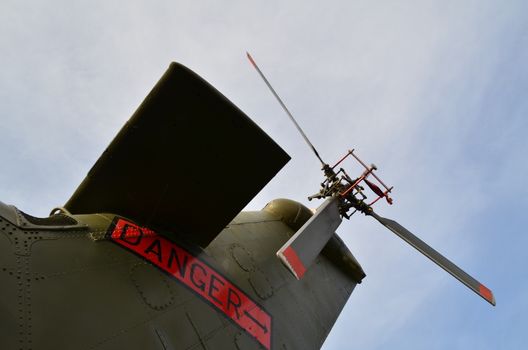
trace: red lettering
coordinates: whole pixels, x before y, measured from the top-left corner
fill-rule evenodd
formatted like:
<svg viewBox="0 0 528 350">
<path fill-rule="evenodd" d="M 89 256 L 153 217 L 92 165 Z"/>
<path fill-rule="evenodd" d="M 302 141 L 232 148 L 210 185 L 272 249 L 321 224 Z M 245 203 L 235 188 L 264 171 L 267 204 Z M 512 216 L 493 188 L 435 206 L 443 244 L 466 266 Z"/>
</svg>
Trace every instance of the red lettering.
<svg viewBox="0 0 528 350">
<path fill-rule="evenodd" d="M 121 230 L 121 234 L 119 238 L 121 240 L 129 244 L 133 245 L 137 245 L 140 243 L 142 236 L 142 231 L 136 227 L 133 227 L 128 224 L 124 224 Z"/>
<path fill-rule="evenodd" d="M 215 283 L 216 281 L 223 286 L 224 284 L 216 275 L 212 274 L 211 276 L 210 283 L 208 291 L 208 293 L 211 299 L 213 299 L 217 304 L 222 305 L 222 302 L 213 295 L 213 291 L 215 291 L 217 292 L 221 290 L 215 286 Z"/>
<path fill-rule="evenodd" d="M 227 302 L 227 306 L 226 308 L 228 313 L 233 317 L 230 311 L 231 306 L 233 306 L 236 316 L 237 319 L 240 319 L 240 315 L 238 309 L 241 305 L 241 301 L 240 298 L 236 292 L 230 288 L 228 289 Z M 236 303 L 235 301 L 236 298 Z"/>
<path fill-rule="evenodd" d="M 199 289 L 203 291 L 205 290 L 205 282 L 204 284 L 203 279 L 201 280 L 196 280 L 196 269 L 200 269 L 201 270 L 201 274 L 205 277 L 207 273 L 206 272 L 206 271 L 202 266 L 197 264 L 192 264 L 191 269 L 190 278 L 193 284 Z"/>
<path fill-rule="evenodd" d="M 161 269 L 171 274 L 174 278 L 208 302 L 214 307 L 222 312 L 230 319 L 254 338 L 268 350 L 271 346 L 271 316 L 240 289 L 212 267 L 177 244 L 147 228 L 140 227 L 122 218 L 116 218 L 107 235 L 111 240 L 125 248 L 139 255 Z"/>
<path fill-rule="evenodd" d="M 186 254 L 178 254 L 178 251 L 172 247 L 171 246 L 170 253 L 167 265 L 168 270 L 172 270 L 172 265 L 173 261 L 176 261 L 176 264 L 181 278 L 184 278 L 185 276 L 187 265 L 188 260 L 188 256 Z M 179 255 L 181 258 L 181 255 L 183 255 L 183 261 L 180 261 Z"/>
<path fill-rule="evenodd" d="M 145 254 L 153 253 L 157 258 L 160 264 L 162 261 L 162 253 L 161 244 L 159 240 L 154 240 L 148 247 L 145 251 Z"/>
</svg>

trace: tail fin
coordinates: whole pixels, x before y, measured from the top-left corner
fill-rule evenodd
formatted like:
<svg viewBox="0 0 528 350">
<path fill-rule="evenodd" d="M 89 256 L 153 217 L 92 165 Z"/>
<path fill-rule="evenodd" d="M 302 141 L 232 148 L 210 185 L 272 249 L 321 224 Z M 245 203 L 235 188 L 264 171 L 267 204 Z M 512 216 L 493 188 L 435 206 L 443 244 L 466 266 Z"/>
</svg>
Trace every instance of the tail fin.
<svg viewBox="0 0 528 350">
<path fill-rule="evenodd" d="M 180 64 L 172 63 L 165 74 L 101 156 L 65 206 L 73 214 L 107 212 L 121 215 L 132 219 L 142 225 L 178 232 L 204 248 L 290 159 L 282 149 L 236 106 L 199 76 Z"/>
</svg>

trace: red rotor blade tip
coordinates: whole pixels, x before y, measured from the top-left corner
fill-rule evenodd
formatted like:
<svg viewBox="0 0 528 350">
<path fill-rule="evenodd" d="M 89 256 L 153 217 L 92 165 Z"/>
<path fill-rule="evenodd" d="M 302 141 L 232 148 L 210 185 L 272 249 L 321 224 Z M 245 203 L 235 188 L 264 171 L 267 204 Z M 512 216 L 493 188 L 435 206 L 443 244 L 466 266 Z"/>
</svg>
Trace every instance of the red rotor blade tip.
<svg viewBox="0 0 528 350">
<path fill-rule="evenodd" d="M 256 66 L 256 64 L 252 57 L 249 53 L 250 52 L 246 52 L 248 58 L 251 63 L 255 68 Z"/>
<path fill-rule="evenodd" d="M 483 297 L 494 306 L 496 305 L 495 299 L 493 295 L 492 291 L 485 286 L 481 284 L 479 287 L 479 291 L 481 296 Z"/>
</svg>

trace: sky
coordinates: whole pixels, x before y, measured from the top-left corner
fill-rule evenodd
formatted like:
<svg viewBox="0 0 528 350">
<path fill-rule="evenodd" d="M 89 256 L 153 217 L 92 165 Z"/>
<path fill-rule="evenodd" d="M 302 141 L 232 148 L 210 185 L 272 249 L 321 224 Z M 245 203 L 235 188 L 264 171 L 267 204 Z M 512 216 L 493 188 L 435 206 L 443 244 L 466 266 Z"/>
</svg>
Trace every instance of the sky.
<svg viewBox="0 0 528 350">
<path fill-rule="evenodd" d="M 495 309 L 372 219 L 358 215 L 341 225 L 338 232 L 368 274 L 363 283 L 356 288 L 322 349 L 523 349 L 528 341 L 528 253 L 528 238 L 522 218 L 528 208 L 527 174 L 528 132 L 528 4 L 524 1 L 236 1 L 40 1 L 3 0 L 0 4 L 0 200 L 34 215 L 46 216 L 51 208 L 65 203 L 98 157 L 173 60 L 182 63 L 201 75 L 253 119 L 292 156 L 292 160 L 246 208 L 257 211 L 273 198 L 286 197 L 316 208 L 306 197 L 317 191 L 322 177 L 318 162 L 244 56 L 249 50 L 327 163 L 333 163 L 352 147 L 368 163 L 375 163 L 383 180 L 394 187 L 394 206 L 379 204 L 375 211 L 401 223 L 494 291 L 497 302 Z M 352 173 L 361 171 L 352 162 L 344 164 Z"/>
</svg>

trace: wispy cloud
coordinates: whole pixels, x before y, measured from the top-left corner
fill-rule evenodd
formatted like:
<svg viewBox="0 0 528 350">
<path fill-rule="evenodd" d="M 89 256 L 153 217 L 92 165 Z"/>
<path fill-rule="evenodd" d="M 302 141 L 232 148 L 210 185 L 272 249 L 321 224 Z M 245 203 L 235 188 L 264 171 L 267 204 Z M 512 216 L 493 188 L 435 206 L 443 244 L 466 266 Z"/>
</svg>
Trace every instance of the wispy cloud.
<svg viewBox="0 0 528 350">
<path fill-rule="evenodd" d="M 250 50 L 328 163 L 353 146 L 366 160 L 375 162 L 386 180 L 395 185 L 395 207 L 378 209 L 385 215 L 397 219 L 472 273 L 478 275 L 521 304 L 522 297 L 507 288 L 513 278 L 497 275 L 507 270 L 521 276 L 525 257 L 508 256 L 510 252 L 523 255 L 518 245 L 527 243 L 516 226 L 521 219 L 509 219 L 507 206 L 514 206 L 519 217 L 527 207 L 524 182 L 527 174 L 525 142 L 528 81 L 528 26 L 525 20 L 526 6 L 523 2 L 465 1 L 354 2 L 274 1 L 259 4 L 240 1 L 230 3 L 181 1 L 108 3 L 95 1 L 88 4 L 64 2 L 43 3 L 2 1 L 0 8 L 0 105 L 1 120 L 0 159 L 6 164 L 0 173 L 0 199 L 43 216 L 52 206 L 64 203 L 119 128 L 139 104 L 172 60 L 180 61 L 198 72 L 252 117 L 263 128 L 294 157 L 290 163 L 248 207 L 258 209 L 274 197 L 290 197 L 315 207 L 303 198 L 316 191 L 320 178 L 317 162 L 247 62 L 243 52 Z M 471 343 L 490 349 L 497 339 L 481 330 L 498 327 L 512 344 L 520 344 L 523 338 L 515 327 L 506 330 L 497 320 L 521 319 L 514 306 L 500 299 L 494 317 L 466 290 L 387 231 L 363 217 L 342 225 L 339 232 L 368 273 L 365 283 L 357 287 L 324 348 L 419 348 L 429 339 L 433 348 L 466 347 Z M 466 312 L 482 316 L 484 326 L 466 318 Z M 448 325 L 461 319 L 469 322 L 462 331 Z M 514 236 L 501 237 L 498 227 Z M 526 284 L 518 282 L 518 291 L 526 290 Z M 434 321 L 427 322 L 427 315 L 434 315 Z"/>
</svg>

